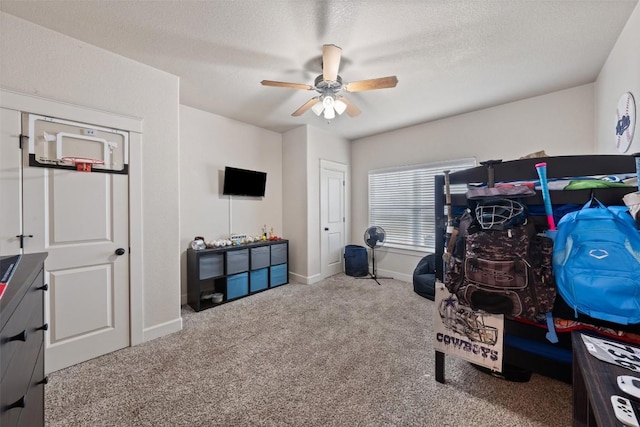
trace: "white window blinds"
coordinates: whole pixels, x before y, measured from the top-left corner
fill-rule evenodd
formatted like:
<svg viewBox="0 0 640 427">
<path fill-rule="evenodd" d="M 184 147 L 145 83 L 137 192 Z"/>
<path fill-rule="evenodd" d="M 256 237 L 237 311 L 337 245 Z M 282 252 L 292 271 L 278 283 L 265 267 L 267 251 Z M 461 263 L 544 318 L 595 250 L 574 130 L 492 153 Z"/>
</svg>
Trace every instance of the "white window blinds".
<svg viewBox="0 0 640 427">
<path fill-rule="evenodd" d="M 477 166 L 474 158 L 467 158 L 449 161 L 418 165 L 408 167 L 369 171 L 369 226 L 381 226 L 386 232 L 385 245 L 427 251 L 435 251 L 435 240 L 434 177 L 443 174 L 443 170 L 458 171 Z M 451 186 L 452 193 L 465 192 L 467 188 L 463 185 Z"/>
</svg>

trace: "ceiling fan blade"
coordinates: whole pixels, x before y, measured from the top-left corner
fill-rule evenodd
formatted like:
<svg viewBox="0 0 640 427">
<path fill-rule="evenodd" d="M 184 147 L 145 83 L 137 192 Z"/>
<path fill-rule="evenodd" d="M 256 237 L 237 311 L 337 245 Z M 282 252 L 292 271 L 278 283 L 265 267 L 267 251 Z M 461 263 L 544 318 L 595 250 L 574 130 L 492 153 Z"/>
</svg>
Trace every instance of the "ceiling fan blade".
<svg viewBox="0 0 640 427">
<path fill-rule="evenodd" d="M 353 82 L 344 85 L 343 89 L 349 92 L 355 92 L 387 88 L 391 88 L 396 86 L 398 82 L 397 76 L 389 76 L 373 79 L 365 80 Z"/>
<path fill-rule="evenodd" d="M 347 106 L 346 110 L 345 110 L 350 117 L 354 117 L 360 114 L 361 112 L 359 108 L 357 107 L 350 101 L 346 98 L 342 96 L 340 96 L 336 98 L 338 99 L 345 103 Z"/>
<path fill-rule="evenodd" d="M 328 45 L 323 45 L 323 54 L 322 63 L 323 75 L 323 79 L 327 81 L 336 81 L 337 79 L 340 64 L 341 56 L 342 49 L 336 45 L 330 44 Z"/>
<path fill-rule="evenodd" d="M 266 86 L 281 87 L 293 89 L 308 90 L 314 90 L 313 86 L 303 84 L 284 82 L 265 80 L 261 80 L 261 84 Z"/>
<path fill-rule="evenodd" d="M 299 116 L 301 115 L 308 110 L 314 105 L 320 101 L 320 97 L 313 97 L 299 108 L 291 114 L 293 115 L 291 116 Z"/>
</svg>

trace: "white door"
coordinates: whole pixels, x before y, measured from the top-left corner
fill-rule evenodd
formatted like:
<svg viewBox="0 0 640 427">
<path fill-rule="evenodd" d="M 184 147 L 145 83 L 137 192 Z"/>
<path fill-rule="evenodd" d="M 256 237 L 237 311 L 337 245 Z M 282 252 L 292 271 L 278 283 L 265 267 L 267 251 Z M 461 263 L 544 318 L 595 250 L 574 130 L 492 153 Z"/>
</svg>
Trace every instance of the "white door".
<svg viewBox="0 0 640 427">
<path fill-rule="evenodd" d="M 321 161 L 321 168 L 321 250 L 321 267 L 322 277 L 325 278 L 343 271 L 343 249 L 345 242 L 345 185 L 346 165 L 327 161 Z"/>
<path fill-rule="evenodd" d="M 116 150 L 128 150 L 125 132 L 115 133 L 103 128 L 23 114 L 23 134 L 29 136 L 29 149 L 23 143 L 23 230 L 24 238 L 24 253 L 49 252 L 45 264 L 45 282 L 50 286 L 45 298 L 45 317 L 50 326 L 45 336 L 45 371 L 50 372 L 129 346 L 129 280 L 128 175 L 108 172 L 85 172 L 29 165 L 29 157 L 54 158 L 54 139 L 58 138 L 57 146 L 64 156 L 74 156 L 74 144 L 81 155 L 94 157 L 107 152 L 106 144 L 93 143 L 102 136 L 115 142 Z M 45 144 L 44 153 L 33 153 L 33 141 Z M 82 151 L 85 145 L 93 148 Z"/>
</svg>

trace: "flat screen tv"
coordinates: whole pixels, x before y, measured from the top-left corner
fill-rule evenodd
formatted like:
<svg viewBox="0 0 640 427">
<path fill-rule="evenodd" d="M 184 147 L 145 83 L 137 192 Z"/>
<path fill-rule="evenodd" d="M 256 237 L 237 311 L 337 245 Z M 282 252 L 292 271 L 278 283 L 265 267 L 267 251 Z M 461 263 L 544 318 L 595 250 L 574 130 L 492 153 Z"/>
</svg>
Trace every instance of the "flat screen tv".
<svg viewBox="0 0 640 427">
<path fill-rule="evenodd" d="M 252 197 L 264 197 L 266 184 L 266 173 L 258 171 L 236 168 L 227 166 L 225 169 L 223 189 L 223 195 L 251 196 Z"/>
</svg>

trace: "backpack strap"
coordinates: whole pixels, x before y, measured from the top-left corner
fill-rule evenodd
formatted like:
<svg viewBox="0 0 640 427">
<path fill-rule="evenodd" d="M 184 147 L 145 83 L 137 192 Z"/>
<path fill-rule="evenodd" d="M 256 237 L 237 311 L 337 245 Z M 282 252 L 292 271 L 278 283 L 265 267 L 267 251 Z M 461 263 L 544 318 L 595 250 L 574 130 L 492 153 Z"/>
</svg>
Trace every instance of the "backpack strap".
<svg viewBox="0 0 640 427">
<path fill-rule="evenodd" d="M 607 207 L 594 196 L 592 192 L 590 199 L 587 202 L 581 209 L 582 210 L 589 209 L 595 200 L 600 208 L 602 208 L 606 209 Z"/>
<path fill-rule="evenodd" d="M 559 341 L 556 333 L 555 328 L 553 317 L 551 312 L 548 312 L 545 314 L 548 331 L 546 335 L 547 340 L 554 344 L 558 342 Z"/>
</svg>

